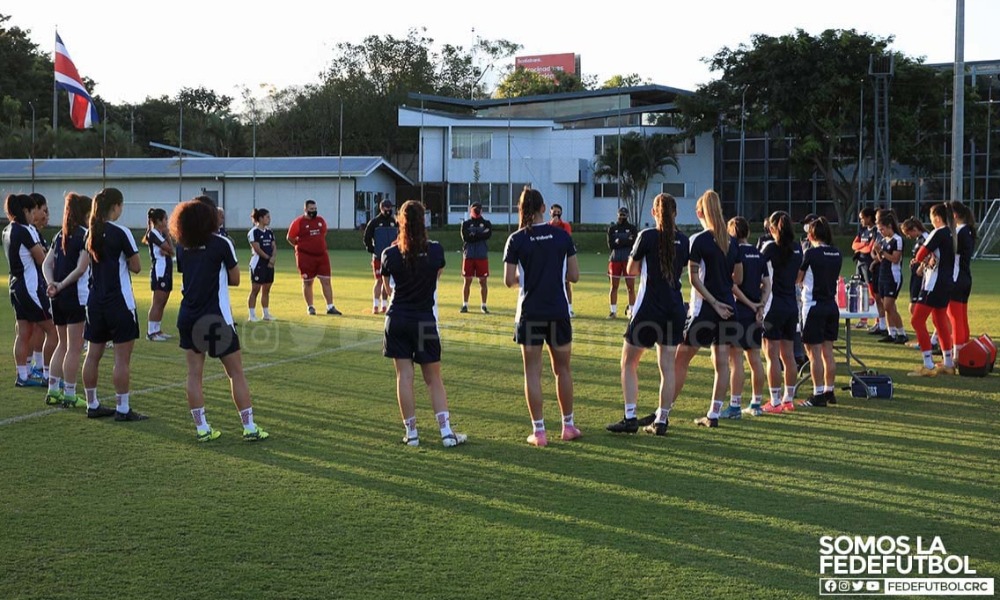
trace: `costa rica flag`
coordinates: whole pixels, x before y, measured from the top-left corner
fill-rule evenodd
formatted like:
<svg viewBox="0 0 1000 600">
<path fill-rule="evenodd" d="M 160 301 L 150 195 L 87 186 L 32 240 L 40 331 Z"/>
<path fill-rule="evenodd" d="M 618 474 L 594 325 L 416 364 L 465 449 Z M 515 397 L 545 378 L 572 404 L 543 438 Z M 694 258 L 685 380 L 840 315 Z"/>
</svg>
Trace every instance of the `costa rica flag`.
<svg viewBox="0 0 1000 600">
<path fill-rule="evenodd" d="M 74 126 L 78 129 L 92 128 L 99 120 L 97 109 L 80 76 L 57 31 L 56 36 L 55 69 L 55 78 L 58 88 L 66 91 L 69 99 L 71 118 Z"/>
</svg>

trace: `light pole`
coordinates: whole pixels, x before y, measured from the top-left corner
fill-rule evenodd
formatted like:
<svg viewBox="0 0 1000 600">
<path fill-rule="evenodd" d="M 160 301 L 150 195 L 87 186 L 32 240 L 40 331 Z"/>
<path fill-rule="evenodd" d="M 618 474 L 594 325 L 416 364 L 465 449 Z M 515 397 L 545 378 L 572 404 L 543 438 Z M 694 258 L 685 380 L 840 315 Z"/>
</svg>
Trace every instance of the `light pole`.
<svg viewBox="0 0 1000 600">
<path fill-rule="evenodd" d="M 951 200 L 961 201 L 963 197 L 964 145 L 964 87 L 965 83 L 964 52 L 964 0 L 956 0 L 955 49 L 955 55 L 953 85 L 952 135 L 951 178 Z"/>
<path fill-rule="evenodd" d="M 738 178 L 737 205 L 737 214 L 743 214 L 744 194 L 744 172 L 745 150 L 745 119 L 746 115 L 745 104 L 745 98 L 749 85 L 744 86 L 741 99 L 741 119 L 740 142 L 740 152 Z"/>
<path fill-rule="evenodd" d="M 342 228 L 341 222 L 342 216 L 342 197 L 343 143 L 343 119 L 344 105 L 342 95 L 340 98 L 339 123 L 338 132 L 339 138 L 338 161 L 338 183 L 337 187 L 338 195 L 338 229 Z"/>
<path fill-rule="evenodd" d="M 34 104 L 29 101 L 29 105 L 32 114 L 31 137 L 30 155 L 31 163 L 31 191 L 35 192 L 35 130 L 36 116 Z"/>
</svg>

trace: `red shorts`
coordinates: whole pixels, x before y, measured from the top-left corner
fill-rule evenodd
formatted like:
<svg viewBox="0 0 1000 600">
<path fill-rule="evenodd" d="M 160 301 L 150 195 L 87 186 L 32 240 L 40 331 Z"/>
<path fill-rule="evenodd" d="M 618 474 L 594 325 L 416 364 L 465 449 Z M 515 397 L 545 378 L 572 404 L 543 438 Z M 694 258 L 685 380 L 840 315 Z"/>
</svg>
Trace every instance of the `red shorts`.
<svg viewBox="0 0 1000 600">
<path fill-rule="evenodd" d="M 317 277 L 330 277 L 331 273 L 330 263 L 328 254 L 307 254 L 296 252 L 296 264 L 301 276 L 303 280 L 311 280 Z"/>
<path fill-rule="evenodd" d="M 381 279 L 381 262 L 379 258 L 373 257 L 372 262 L 372 268 L 374 279 L 378 280 Z"/>
<path fill-rule="evenodd" d="M 475 259 L 467 259 L 463 259 L 462 267 L 463 277 L 489 277 L 489 262 L 487 258 Z"/>
<path fill-rule="evenodd" d="M 613 278 L 622 277 L 627 276 L 627 261 L 611 261 L 608 265 L 608 275 Z"/>
</svg>

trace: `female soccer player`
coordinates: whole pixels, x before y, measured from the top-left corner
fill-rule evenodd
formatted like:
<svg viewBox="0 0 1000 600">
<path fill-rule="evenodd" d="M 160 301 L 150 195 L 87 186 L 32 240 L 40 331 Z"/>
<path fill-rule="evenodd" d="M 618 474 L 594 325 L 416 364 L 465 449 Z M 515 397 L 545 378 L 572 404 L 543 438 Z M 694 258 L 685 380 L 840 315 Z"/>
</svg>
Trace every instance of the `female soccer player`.
<svg viewBox="0 0 1000 600">
<path fill-rule="evenodd" d="M 59 339 L 50 364 L 49 389 L 46 398 L 48 404 L 61 404 L 68 407 L 86 407 L 86 398 L 76 394 L 77 377 L 84 343 L 83 335 L 86 317 L 86 306 L 89 294 L 89 278 L 90 258 L 85 249 L 86 226 L 93 201 L 88 197 L 70 193 L 66 197 L 61 231 L 56 236 L 43 264 L 43 271 L 47 285 L 47 295 L 51 300 L 53 319 Z M 93 410 L 87 410 L 90 418 L 110 416 L 116 412 L 110 408 L 99 406 Z M 60 379 L 64 385 L 64 390 L 59 389 Z"/>
<path fill-rule="evenodd" d="M 923 364 L 916 371 L 910 372 L 909 376 L 934 377 L 940 374 L 955 374 L 951 324 L 948 318 L 947 309 L 953 291 L 957 241 L 952 212 L 945 204 L 936 204 L 930 208 L 931 221 L 934 229 L 911 263 L 922 263 L 924 272 L 921 291 L 912 315 L 911 322 L 923 355 Z M 930 335 L 925 322 L 930 315 L 937 331 L 944 363 L 938 367 L 934 365 Z"/>
<path fill-rule="evenodd" d="M 36 230 L 31 225 L 36 217 L 36 204 L 29 195 L 11 194 L 5 198 L 5 210 L 9 223 L 3 230 L 3 242 L 5 254 L 9 265 L 9 281 L 10 299 L 15 312 L 16 330 L 13 351 L 17 373 L 15 387 L 40 387 L 45 385 L 41 380 L 32 378 L 28 362 L 31 351 L 31 341 L 35 330 L 44 328 L 46 322 L 51 323 L 49 316 L 50 305 L 44 290 L 39 265 L 43 262 L 45 254 Z"/>
<path fill-rule="evenodd" d="M 797 282 L 802 286 L 803 314 L 802 338 L 809 356 L 811 376 L 815 392 L 811 398 L 798 404 L 804 407 L 822 407 L 835 402 L 834 391 L 836 368 L 833 346 L 838 337 L 840 317 L 836 296 L 843 258 L 839 250 L 832 245 L 833 239 L 830 225 L 824 217 L 820 217 L 811 224 L 808 236 L 811 247 L 803 254 Z"/>
<path fill-rule="evenodd" d="M 954 272 L 955 285 L 948 306 L 948 315 L 952 326 L 954 347 L 956 352 L 969 341 L 970 333 L 968 318 L 968 302 L 972 288 L 971 260 L 978 237 L 974 215 L 968 206 L 957 200 L 947 203 L 952 212 L 956 227 L 957 239 L 957 247 L 956 266 Z"/>
<path fill-rule="evenodd" d="M 562 219 L 563 215 L 563 209 L 561 205 L 557 204 L 553 204 L 550 209 L 551 218 L 548 224 L 561 229 L 572 237 L 572 227 L 570 223 Z M 565 285 L 566 295 L 569 308 L 569 314 L 572 319 L 575 315 L 573 308 L 573 303 L 572 282 L 567 281 Z"/>
<path fill-rule="evenodd" d="M 902 222 L 901 228 L 904 235 L 914 241 L 911 257 L 910 266 L 909 297 L 908 313 L 912 318 L 921 289 L 924 271 L 923 263 L 915 261 L 916 255 L 929 237 L 929 234 L 921 221 L 913 216 Z M 932 336 L 932 350 L 939 350 L 936 330 Z M 906 344 L 910 347 L 919 348 L 919 341 Z"/>
<path fill-rule="evenodd" d="M 277 248 L 273 231 L 270 229 L 271 217 L 269 211 L 265 208 L 255 208 L 250 215 L 254 226 L 248 233 L 248 239 L 253 253 L 249 265 L 251 280 L 251 289 L 248 299 L 249 321 L 253 322 L 258 321 L 256 310 L 257 295 L 260 294 L 263 321 L 273 321 L 277 319 L 269 312 L 269 293 L 274 280 L 274 271 Z"/>
<path fill-rule="evenodd" d="M 896 301 L 902 289 L 902 271 L 901 267 L 903 244 L 895 214 L 886 210 L 878 219 L 879 240 L 873 251 L 874 263 L 879 268 L 879 294 L 884 310 L 887 332 L 878 342 L 904 344 L 908 341 Z"/>
<path fill-rule="evenodd" d="M 872 252 L 878 232 L 875 223 L 875 210 L 870 207 L 865 207 L 858 213 L 859 231 L 852 243 L 852 249 L 854 253 L 853 259 L 856 264 L 856 273 L 866 282 L 871 280 Z M 855 329 L 864 329 L 868 327 L 867 319 L 859 319 Z M 876 291 L 869 285 L 869 292 L 874 297 Z M 877 309 L 881 312 L 882 306 Z"/>
<path fill-rule="evenodd" d="M 576 282 L 580 279 L 575 247 L 569 233 L 544 221 L 545 204 L 541 193 L 533 189 L 524 189 L 519 200 L 520 229 L 507 238 L 504 254 L 506 287 L 519 287 L 514 340 L 521 346 L 524 370 L 525 394 L 534 431 L 527 439 L 528 443 L 539 447 L 547 445 L 541 385 L 541 370 L 542 344 L 548 344 L 552 368 L 557 384 L 557 396 L 562 416 L 562 440 L 567 441 L 580 437 L 581 433 L 574 423 L 573 404 L 573 384 L 571 366 L 572 332 L 569 305 L 566 293 L 566 282 Z"/>
<path fill-rule="evenodd" d="M 877 249 L 881 241 L 881 235 L 878 231 L 878 222 L 890 209 L 879 208 L 875 212 L 875 216 L 871 223 L 871 227 L 875 228 L 875 233 L 872 237 L 873 242 L 869 275 L 869 289 L 878 313 L 878 318 L 875 324 L 868 328 L 868 334 L 883 336 L 887 334 L 888 327 L 886 320 L 884 304 L 880 295 L 881 287 L 880 281 L 881 277 L 881 269 L 877 259 Z M 868 224 L 868 220 L 863 220 L 862 225 Z"/>
<path fill-rule="evenodd" d="M 150 278 L 151 282 L 152 298 L 148 316 L 147 340 L 159 342 L 166 341 L 172 337 L 162 332 L 161 325 L 164 310 L 172 289 L 173 258 L 175 251 L 168 232 L 167 214 L 163 208 L 150 208 L 147 213 L 147 228 L 141 243 L 148 245 L 151 261 Z"/>
<path fill-rule="evenodd" d="M 88 409 L 98 410 L 97 390 L 100 361 L 105 351 L 107 342 L 113 342 L 114 364 L 113 379 L 116 395 L 115 421 L 140 421 L 149 418 L 131 409 L 129 399 L 130 363 L 134 342 L 139 336 L 135 299 L 132 290 L 130 273 L 139 273 L 141 268 L 137 246 L 130 230 L 114 222 L 122 215 L 124 198 L 117 188 L 106 188 L 97 193 L 92 203 L 86 247 L 91 259 L 91 288 L 87 303 L 84 337 L 90 342 L 83 369 L 83 376 Z"/>
<path fill-rule="evenodd" d="M 704 229 L 692 237 L 690 242 L 689 275 L 691 286 L 690 305 L 682 343 L 678 346 L 675 364 L 675 398 L 679 396 L 684 384 L 690 362 L 701 347 L 711 346 L 713 364 L 715 375 L 710 408 L 706 416 L 695 420 L 696 424 L 708 427 L 717 427 L 729 383 L 729 358 L 731 346 L 738 344 L 738 329 L 734 320 L 735 308 L 734 285 L 742 284 L 742 265 L 737 242 L 728 233 L 718 194 L 709 189 L 696 202 L 696 214 Z"/>
<path fill-rule="evenodd" d="M 802 247 L 796 242 L 791 217 L 784 211 L 775 211 L 768 220 L 773 241 L 765 245 L 761 253 L 763 259 L 767 264 L 771 282 L 771 293 L 763 309 L 764 345 L 767 362 L 770 402 L 761 408 L 761 413 L 775 414 L 794 410 L 794 395 L 798 368 L 794 350 L 795 339 L 800 320 L 796 287 L 802 259 Z"/>
<path fill-rule="evenodd" d="M 752 398 L 747 413 L 756 416 L 761 414 L 762 395 L 765 375 L 760 352 L 762 341 L 762 321 L 765 307 L 770 302 L 770 275 L 766 261 L 756 247 L 748 242 L 749 224 L 744 217 L 733 217 L 728 223 L 728 234 L 737 240 L 743 272 L 742 284 L 732 287 L 736 300 L 735 320 L 739 327 L 739 347 L 742 353 L 734 347 L 730 352 L 730 405 L 721 413 L 720 418 L 738 419 L 742 416 L 741 403 L 745 380 L 743 364 L 744 355 L 751 369 Z"/>
<path fill-rule="evenodd" d="M 49 378 L 49 365 L 57 343 L 57 335 L 55 327 L 51 320 L 51 310 L 48 319 L 40 323 L 41 327 L 34 327 L 31 343 L 31 356 L 32 360 L 31 373 L 32 377 L 46 382 Z M 46 197 L 39 193 L 32 192 L 29 196 L 34 202 L 34 218 L 31 224 L 39 238 L 44 253 L 48 253 L 50 245 L 43 232 L 49 223 L 50 215 Z M 44 295 L 44 282 L 40 293 Z"/>
<path fill-rule="evenodd" d="M 661 193 L 654 198 L 651 213 L 657 226 L 639 233 L 629 257 L 625 272 L 629 277 L 639 277 L 639 287 L 635 306 L 624 335 L 621 360 L 621 379 L 625 410 L 624 418 L 617 423 L 609 424 L 606 429 L 614 433 L 635 433 L 640 425 L 636 412 L 638 393 L 638 365 L 645 350 L 655 346 L 660 374 L 659 403 L 652 421 L 646 425 L 644 431 L 661 436 L 665 435 L 668 427 L 670 411 L 674 402 L 674 360 L 677 346 L 682 336 L 685 314 L 680 289 L 679 274 L 687 260 L 688 241 L 686 235 L 675 230 L 676 200 L 670 195 Z"/>
<path fill-rule="evenodd" d="M 244 441 L 255 442 L 267 439 L 270 435 L 255 423 L 249 388 L 243 368 L 239 340 L 234 325 L 227 286 L 239 286 L 240 276 L 235 248 L 231 240 L 218 233 L 217 214 L 215 208 L 197 199 L 180 203 L 172 212 L 169 225 L 171 234 L 185 250 L 182 257 L 182 296 L 177 323 L 180 347 L 185 350 L 187 366 L 187 400 L 196 428 L 198 442 L 206 442 L 219 438 L 221 432 L 212 428 L 204 417 L 203 374 L 206 355 L 220 359 L 230 381 L 232 397 L 241 417 Z"/>
<path fill-rule="evenodd" d="M 384 289 L 393 291 L 384 328 L 384 356 L 393 359 L 396 373 L 398 405 L 406 431 L 403 442 L 410 446 L 419 446 L 419 439 L 416 424 L 414 396 L 414 363 L 419 364 L 429 393 L 444 447 L 454 447 L 467 441 L 467 435 L 452 431 L 446 392 L 442 379 L 440 365 L 441 347 L 437 324 L 436 288 L 445 264 L 444 249 L 436 242 L 428 240 L 424 220 L 425 210 L 421 203 L 411 200 L 403 203 L 399 211 L 397 241 L 382 252 L 379 258 Z"/>
</svg>

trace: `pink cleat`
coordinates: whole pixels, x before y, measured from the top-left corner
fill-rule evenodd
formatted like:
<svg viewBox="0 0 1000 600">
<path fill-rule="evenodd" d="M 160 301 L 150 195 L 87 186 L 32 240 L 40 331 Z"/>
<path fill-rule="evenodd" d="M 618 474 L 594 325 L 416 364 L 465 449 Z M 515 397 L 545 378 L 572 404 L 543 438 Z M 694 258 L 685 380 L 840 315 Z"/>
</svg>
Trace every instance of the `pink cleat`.
<svg viewBox="0 0 1000 600">
<path fill-rule="evenodd" d="M 545 430 L 539 430 L 528 436 L 526 441 L 531 445 L 539 447 L 543 447 L 547 446 L 547 438 Z"/>
<path fill-rule="evenodd" d="M 564 425 L 562 430 L 561 437 L 562 441 L 569 441 L 574 440 L 582 436 L 582 432 L 576 427 L 572 425 Z"/>
<path fill-rule="evenodd" d="M 775 405 L 771 402 L 767 402 L 762 408 L 763 413 L 770 414 L 779 414 L 785 411 L 782 404 Z"/>
<path fill-rule="evenodd" d="M 793 412 L 795 409 L 795 405 L 794 401 L 786 401 L 781 404 L 782 412 Z"/>
</svg>

